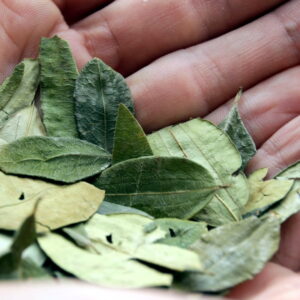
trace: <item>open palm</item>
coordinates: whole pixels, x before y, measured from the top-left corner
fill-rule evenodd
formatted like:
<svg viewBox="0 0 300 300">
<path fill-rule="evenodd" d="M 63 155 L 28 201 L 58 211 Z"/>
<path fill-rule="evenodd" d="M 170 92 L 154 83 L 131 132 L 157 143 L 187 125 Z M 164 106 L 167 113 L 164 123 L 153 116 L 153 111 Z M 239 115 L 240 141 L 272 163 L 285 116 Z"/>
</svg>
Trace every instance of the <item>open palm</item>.
<svg viewBox="0 0 300 300">
<path fill-rule="evenodd" d="M 198 115 L 219 123 L 230 108 L 230 100 L 241 86 L 246 90 L 239 107 L 241 114 L 259 150 L 249 167 L 248 171 L 263 167 L 269 167 L 271 176 L 300 158 L 300 0 L 287 1 L 277 0 L 220 0 L 216 1 L 198 0 L 111 0 L 0 0 L 0 80 L 9 75 L 15 65 L 24 57 L 35 57 L 41 37 L 57 34 L 69 41 L 80 69 L 91 57 L 99 57 L 126 77 L 134 98 L 138 118 L 148 132 Z M 243 284 L 232 291 L 231 297 L 242 298 L 255 296 L 259 299 L 284 299 L 288 292 L 290 299 L 300 299 L 300 278 L 296 273 L 300 268 L 299 234 L 300 230 L 300 215 L 295 215 L 283 226 L 281 249 L 271 264 L 253 280 Z M 11 287 L 4 288 L 8 293 L 19 292 Z"/>
</svg>

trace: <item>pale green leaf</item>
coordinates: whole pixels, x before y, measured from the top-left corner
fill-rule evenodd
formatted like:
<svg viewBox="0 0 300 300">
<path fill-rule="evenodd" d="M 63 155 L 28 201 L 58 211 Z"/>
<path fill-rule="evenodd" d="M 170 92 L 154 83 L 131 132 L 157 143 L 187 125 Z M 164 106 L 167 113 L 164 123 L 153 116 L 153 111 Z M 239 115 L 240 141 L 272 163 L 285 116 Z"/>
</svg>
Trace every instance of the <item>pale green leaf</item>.
<svg viewBox="0 0 300 300">
<path fill-rule="evenodd" d="M 66 271 L 85 281 L 107 287 L 115 287 L 136 288 L 158 286 L 169 286 L 172 280 L 172 276 L 168 274 L 164 274 L 154 270 L 138 262 L 130 260 L 127 255 L 112 253 L 114 254 L 109 254 L 99 255 L 91 253 L 76 246 L 71 242 L 59 235 L 52 233 L 39 238 L 39 242 L 42 248 L 55 264 Z"/>
<path fill-rule="evenodd" d="M 175 280 L 175 286 L 191 291 L 196 291 L 217 292 L 234 286 L 246 280 L 252 279 L 255 275 L 261 271 L 267 262 L 273 255 L 277 251 L 280 237 L 279 232 L 279 218 L 273 217 L 259 219 L 252 217 L 242 221 L 221 226 L 201 236 L 199 240 L 191 246 L 191 249 L 197 252 L 201 260 L 204 264 L 204 273 L 194 272 L 190 272 L 183 274 L 179 274 Z"/>
<path fill-rule="evenodd" d="M 103 201 L 98 211 L 98 213 L 103 215 L 120 214 L 136 214 L 144 216 L 150 218 L 154 218 L 145 212 L 132 207 L 126 206 L 121 205 L 105 201 Z"/>
<path fill-rule="evenodd" d="M 119 253 L 126 254 L 130 257 L 173 270 L 179 271 L 190 270 L 202 270 L 202 265 L 197 255 L 191 251 L 167 245 L 152 243 L 165 236 L 165 232 L 159 228 L 150 232 L 146 232 L 144 228 L 151 220 L 151 219 L 136 215 L 128 215 L 122 214 L 107 216 L 95 215 L 86 223 L 85 228 L 88 236 L 99 253 L 104 254 Z"/>
<path fill-rule="evenodd" d="M 239 151 L 241 155 L 242 159 L 242 164 L 241 169 L 244 169 L 249 161 L 256 153 L 256 147 L 254 142 L 251 136 L 245 126 L 240 116 L 238 109 L 238 102 L 242 95 L 242 90 L 240 90 L 236 97 L 232 108 L 227 116 L 224 121 L 219 124 L 219 127 L 227 133 Z"/>
<path fill-rule="evenodd" d="M 276 175 L 276 178 L 290 179 L 294 179 L 295 180 L 300 181 L 300 161 L 297 162 L 291 165 L 284 170 L 280 172 L 280 173 Z"/>
<path fill-rule="evenodd" d="M 204 221 L 213 226 L 217 226 L 225 223 L 237 221 L 241 219 L 241 212 L 249 197 L 248 185 L 244 174 L 235 174 L 241 167 L 242 162 L 241 157 L 236 148 L 227 135 L 220 129 L 208 121 L 200 119 L 193 120 L 160 130 L 148 136 L 149 141 L 155 155 L 174 156 L 185 157 L 198 163 L 205 167 L 212 175 L 217 184 L 228 188 L 219 190 L 215 195 L 213 199 L 200 213 L 196 215 L 196 219 Z"/>
<path fill-rule="evenodd" d="M 280 172 L 275 178 L 282 179 L 286 179 L 295 180 L 291 190 L 288 194 L 283 200 L 279 202 L 277 206 L 273 208 L 270 212 L 276 214 L 280 219 L 282 223 L 292 215 L 300 211 L 300 163 L 299 161 L 294 164 L 290 166 L 286 169 Z"/>
<path fill-rule="evenodd" d="M 207 170 L 202 166 L 184 158 L 166 157 L 141 157 L 116 164 L 103 172 L 94 182 L 96 186 L 106 191 L 106 201 L 136 208 L 146 212 L 155 217 L 165 217 L 190 218 L 204 207 L 211 199 L 214 192 L 220 188 Z"/>
<path fill-rule="evenodd" d="M 67 42 L 56 36 L 52 38 L 42 38 L 40 49 L 40 54 L 39 59 L 41 66 L 41 105 L 43 113 L 43 121 L 47 131 L 47 135 L 61 137 L 78 137 L 75 118 L 75 103 L 73 95 L 75 87 L 75 83 L 78 73 L 75 62 L 73 58 Z"/>
<path fill-rule="evenodd" d="M 44 136 L 46 133 L 37 109 L 33 104 L 20 110 L 9 118 L 0 130 L 0 138 L 8 142 L 12 142 L 22 137 L 33 136 Z"/>
<path fill-rule="evenodd" d="M 149 144 L 146 136 L 142 128 L 138 122 L 130 111 L 124 104 L 120 104 L 116 124 L 114 140 L 114 144 L 112 156 L 112 162 L 113 164 L 133 158 L 137 158 L 143 156 L 152 156 L 153 154 Z"/>
<path fill-rule="evenodd" d="M 248 179 L 250 190 L 250 197 L 248 203 L 244 206 L 243 214 L 256 214 L 258 215 L 272 205 L 285 197 L 290 190 L 293 184 L 293 180 L 283 180 L 273 179 L 264 181 L 263 179 L 265 178 L 268 172 L 268 168 L 263 168 L 265 169 L 260 169 L 251 174 Z"/>
<path fill-rule="evenodd" d="M 183 248 L 187 248 L 193 243 L 200 238 L 201 235 L 207 232 L 207 224 L 203 222 L 196 222 L 184 220 L 168 218 L 163 218 L 161 219 L 157 219 L 152 222 L 146 226 L 146 230 L 152 226 L 158 227 L 165 231 L 166 233 L 165 237 L 161 238 L 156 242 L 171 245 Z"/>
<path fill-rule="evenodd" d="M 123 77 L 108 66 L 99 59 L 95 58 L 86 65 L 81 72 L 76 82 L 75 94 L 76 102 L 76 117 L 80 138 L 100 146 L 109 152 L 111 152 L 113 147 L 113 141 L 119 104 L 123 103 L 125 105 L 132 111 L 134 110 L 132 101 L 130 91 Z"/>
<path fill-rule="evenodd" d="M 0 229 L 15 230 L 19 228 L 22 223 L 31 213 L 36 202 L 41 199 L 36 212 L 37 228 L 38 232 L 46 231 L 49 229 L 53 230 L 67 225 L 87 220 L 92 215 L 96 212 L 104 197 L 104 192 L 87 183 L 83 182 L 70 185 L 56 185 L 41 181 L 6 175 L 0 172 Z"/>
<path fill-rule="evenodd" d="M 20 110 L 31 105 L 34 99 L 39 81 L 39 77 L 40 69 L 38 61 L 30 59 L 26 59 L 17 65 L 12 75 L 6 79 L 0 88 L 0 128 L 2 128 L 7 120 L 14 114 Z"/>
<path fill-rule="evenodd" d="M 2 146 L 0 150 L 0 169 L 7 173 L 45 178 L 68 183 L 74 182 L 97 174 L 109 166 L 111 157 L 106 151 L 97 146 L 78 139 L 68 138 L 38 137 L 26 137 Z"/>
</svg>

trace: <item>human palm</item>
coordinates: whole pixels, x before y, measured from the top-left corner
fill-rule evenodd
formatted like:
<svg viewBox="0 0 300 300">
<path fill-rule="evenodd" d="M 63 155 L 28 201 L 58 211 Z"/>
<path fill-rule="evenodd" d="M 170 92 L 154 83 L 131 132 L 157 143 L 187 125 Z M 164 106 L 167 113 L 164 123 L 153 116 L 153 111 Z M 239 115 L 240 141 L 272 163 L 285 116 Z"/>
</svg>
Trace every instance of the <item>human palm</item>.
<svg viewBox="0 0 300 300">
<path fill-rule="evenodd" d="M 36 56 L 41 37 L 57 34 L 69 41 L 80 69 L 91 57 L 99 57 L 126 77 L 134 98 L 138 119 L 148 132 L 196 116 L 204 117 L 218 123 L 230 108 L 230 100 L 241 86 L 246 90 L 240 103 L 241 115 L 258 148 L 258 152 L 248 168 L 249 172 L 261 167 L 269 167 L 270 177 L 288 165 L 300 159 L 300 0 L 289 1 L 271 0 L 221 0 L 217 1 L 197 0 L 60 0 L 0 0 L 0 79 L 5 78 L 22 58 Z M 292 300 L 300 297 L 300 278 L 296 272 L 300 269 L 300 252 L 299 247 L 300 215 L 296 215 L 283 225 L 281 249 L 273 260 L 254 280 L 244 283 L 232 291 L 231 297 L 242 298 L 255 296 L 262 299 L 284 299 L 287 294 Z M 2 286 L 3 291 L 10 293 L 22 291 Z"/>
</svg>

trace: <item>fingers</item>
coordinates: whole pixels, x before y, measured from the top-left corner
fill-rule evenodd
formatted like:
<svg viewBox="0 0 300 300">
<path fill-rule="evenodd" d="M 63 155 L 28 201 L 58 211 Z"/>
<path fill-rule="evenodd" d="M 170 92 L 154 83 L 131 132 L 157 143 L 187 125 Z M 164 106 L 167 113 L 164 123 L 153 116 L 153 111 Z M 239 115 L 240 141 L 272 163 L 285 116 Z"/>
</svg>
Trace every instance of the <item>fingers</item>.
<svg viewBox="0 0 300 300">
<path fill-rule="evenodd" d="M 0 3 L 0 65 L 0 82 L 8 75 L 16 64 L 24 57 L 34 57 L 37 51 L 41 36 L 48 36 L 54 30 L 59 30 L 59 27 L 62 28 L 63 20 L 59 11 L 52 2 L 40 0 L 29 0 L 25 1 L 17 0 L 2 0 Z"/>
<path fill-rule="evenodd" d="M 300 271 L 300 247 L 299 249 L 300 239 L 299 233 L 300 225 L 300 212 L 290 218 L 283 224 L 281 232 L 281 240 L 280 247 L 278 252 L 274 258 L 274 262 L 275 262 L 287 268 L 291 269 L 295 271 Z"/>
<path fill-rule="evenodd" d="M 285 1 L 281 0 L 223 0 L 219 1 L 191 0 L 187 1 L 161 0 L 129 0 L 125 1 L 116 1 L 102 10 L 75 25 L 71 29 L 78 30 L 85 40 L 86 45 L 91 57 L 99 57 L 112 66 L 125 74 L 131 73 L 154 59 L 172 51 L 190 46 L 208 39 L 225 32 L 248 20 Z"/>
<path fill-rule="evenodd" d="M 252 280 L 247 281 L 238 286 L 231 291 L 228 296 L 234 299 L 262 300 L 270 299 L 275 300 L 281 300 L 286 299 L 295 300 L 300 298 L 300 276 L 297 274 L 287 269 L 273 263 L 269 263 L 261 273 L 259 274 Z"/>
<path fill-rule="evenodd" d="M 123 299 L 140 300 L 158 300 L 162 299 L 169 300 L 178 300 L 184 297 L 188 299 L 209 300 L 210 298 L 190 295 L 160 290 L 132 290 L 110 289 L 87 284 L 79 281 L 66 281 L 53 282 L 55 281 L 49 282 L 31 282 L 23 283 L 18 282 L 0 283 L 0 291 L 2 299 L 17 300 L 21 299 L 26 300 L 40 299 L 47 300 L 57 299 L 58 300 L 67 300 L 65 299 L 80 300 L 106 299 L 115 300 Z M 214 298 L 214 300 L 218 300 L 220 298 Z"/>
<path fill-rule="evenodd" d="M 249 165 L 248 172 L 252 172 L 257 169 L 268 166 L 269 170 L 269 176 L 271 177 L 278 173 L 281 170 L 285 168 L 289 165 L 299 160 L 300 160 L 300 116 L 298 116 L 285 125 L 281 128 L 260 147 L 256 155 L 251 161 Z"/>
<path fill-rule="evenodd" d="M 112 1 L 110 0 L 52 0 L 58 7 L 61 11 L 65 18 L 68 23 L 72 23 L 79 20 L 81 18 L 89 13 L 91 13 L 94 9 L 99 8 L 103 5 L 108 3 Z"/>
<path fill-rule="evenodd" d="M 259 149 L 257 154 L 250 164 L 248 170 L 250 172 L 262 167 L 269 167 L 269 176 L 274 175 L 292 163 L 300 159 L 300 87 L 299 83 L 300 75 L 300 67 L 295 67 L 272 77 L 247 91 L 246 90 L 239 104 L 239 111 L 244 122 Z M 226 104 L 217 109 L 209 115 L 206 118 L 218 124 L 225 116 L 231 108 L 231 102 L 227 102 Z"/>
<path fill-rule="evenodd" d="M 300 1 L 291 1 L 280 9 L 246 26 L 198 46 L 176 52 L 166 56 L 134 74 L 128 78 L 128 82 L 131 87 L 135 100 L 138 118 L 147 130 L 153 130 L 175 122 L 185 120 L 191 117 L 204 116 L 233 96 L 240 86 L 247 88 L 274 74 L 299 63 L 300 59 L 300 40 L 299 36 L 300 20 Z"/>
</svg>

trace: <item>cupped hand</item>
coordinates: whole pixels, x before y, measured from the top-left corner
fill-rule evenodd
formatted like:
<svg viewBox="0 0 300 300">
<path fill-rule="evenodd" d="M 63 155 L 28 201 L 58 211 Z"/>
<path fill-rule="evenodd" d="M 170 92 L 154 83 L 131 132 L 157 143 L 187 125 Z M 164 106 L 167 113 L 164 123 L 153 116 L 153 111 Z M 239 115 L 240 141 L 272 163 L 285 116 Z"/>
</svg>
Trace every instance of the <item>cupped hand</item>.
<svg viewBox="0 0 300 300">
<path fill-rule="evenodd" d="M 257 154 L 250 164 L 248 171 L 267 166 L 271 176 L 300 158 L 300 0 L 287 1 L 277 0 L 220 0 L 216 1 L 202 0 L 54 0 L 0 0 L 0 80 L 4 79 L 22 58 L 36 56 L 41 36 L 57 35 L 69 41 L 80 69 L 91 57 L 99 57 L 126 77 L 134 98 L 138 118 L 147 131 L 152 131 L 161 127 L 197 116 L 204 117 L 216 123 L 223 119 L 230 108 L 230 100 L 241 86 L 245 91 L 240 104 L 241 115 L 258 148 Z M 242 299 L 300 299 L 300 278 L 297 272 L 300 268 L 299 234 L 300 230 L 300 215 L 295 215 L 283 225 L 281 247 L 273 261 L 255 278 L 235 288 L 229 296 Z M 3 291 L 9 294 L 8 289 L 3 286 Z M 147 291 L 145 299 L 150 295 Z"/>
</svg>

